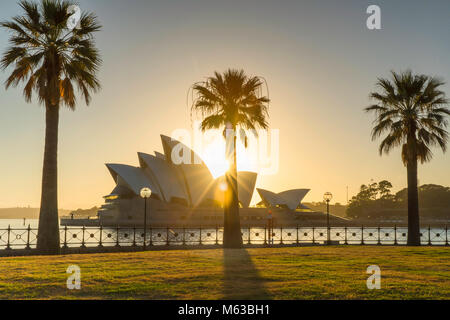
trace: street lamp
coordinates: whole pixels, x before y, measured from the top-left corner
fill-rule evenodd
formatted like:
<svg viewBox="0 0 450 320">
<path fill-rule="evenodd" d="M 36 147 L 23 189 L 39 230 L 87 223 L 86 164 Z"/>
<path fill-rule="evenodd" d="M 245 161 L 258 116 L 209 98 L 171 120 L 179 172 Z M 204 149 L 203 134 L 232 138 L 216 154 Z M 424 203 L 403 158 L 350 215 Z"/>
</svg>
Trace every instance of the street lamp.
<svg viewBox="0 0 450 320">
<path fill-rule="evenodd" d="M 147 200 L 151 195 L 152 191 L 148 188 L 142 188 L 140 192 L 141 197 L 144 198 L 144 235 L 143 248 L 145 251 L 146 247 L 146 235 L 147 217 Z"/>
<path fill-rule="evenodd" d="M 329 202 L 331 201 L 332 197 L 332 193 L 330 192 L 326 192 L 323 197 L 324 200 L 327 204 L 327 244 L 330 244 L 330 232 L 329 215 Z"/>
</svg>

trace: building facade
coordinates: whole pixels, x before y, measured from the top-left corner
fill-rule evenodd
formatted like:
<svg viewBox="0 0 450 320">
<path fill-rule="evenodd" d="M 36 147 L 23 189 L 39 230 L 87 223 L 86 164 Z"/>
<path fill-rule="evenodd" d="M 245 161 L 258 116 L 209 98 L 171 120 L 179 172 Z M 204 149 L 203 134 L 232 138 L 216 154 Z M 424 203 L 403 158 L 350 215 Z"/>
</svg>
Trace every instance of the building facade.
<svg viewBox="0 0 450 320">
<path fill-rule="evenodd" d="M 105 202 L 98 212 L 98 223 L 105 226 L 143 226 L 145 207 L 147 205 L 147 224 L 151 226 L 221 226 L 223 222 L 223 203 L 226 186 L 225 177 L 214 178 L 206 165 L 195 152 L 182 143 L 169 137 L 160 135 L 164 153 L 156 152 L 154 154 L 138 153 L 139 167 L 110 163 L 106 165 L 115 183 L 114 189 L 104 197 Z M 297 189 L 276 193 L 262 189 L 257 189 L 262 201 L 255 207 L 250 207 L 257 179 L 257 174 L 253 172 L 238 172 L 238 195 L 240 207 L 241 224 L 254 226 L 266 224 L 269 214 L 279 225 L 294 225 L 306 219 L 313 220 L 324 220 L 323 213 L 313 212 L 300 203 L 310 189 Z M 145 205 L 145 200 L 140 197 L 141 188 L 148 188 L 153 192 Z"/>
</svg>

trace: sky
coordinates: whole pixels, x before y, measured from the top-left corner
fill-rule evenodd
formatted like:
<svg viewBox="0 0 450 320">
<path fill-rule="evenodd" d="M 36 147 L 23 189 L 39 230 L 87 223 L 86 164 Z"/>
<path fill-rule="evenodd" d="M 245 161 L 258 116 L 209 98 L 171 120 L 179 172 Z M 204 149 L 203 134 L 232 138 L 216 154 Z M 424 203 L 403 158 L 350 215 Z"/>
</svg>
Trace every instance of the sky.
<svg viewBox="0 0 450 320">
<path fill-rule="evenodd" d="M 348 186 L 350 198 L 357 193 L 361 184 L 387 179 L 392 182 L 395 191 L 406 187 L 406 170 L 402 165 L 399 150 L 381 158 L 378 153 L 378 141 L 372 142 L 370 136 L 373 116 L 362 111 L 370 104 L 369 93 L 375 90 L 376 77 L 388 77 L 390 70 L 401 71 L 407 69 L 450 80 L 450 1 L 399 1 L 335 1 L 193 0 L 171 1 L 129 0 L 78 0 L 81 10 L 96 12 L 104 29 L 96 35 L 96 43 L 102 54 L 103 64 L 99 73 L 102 89 L 87 107 L 80 99 L 75 112 L 63 110 L 60 120 L 59 161 L 59 207 L 66 209 L 88 208 L 103 203 L 102 197 L 114 189 L 114 182 L 104 164 L 109 162 L 138 165 L 137 152 L 162 151 L 159 134 L 171 135 L 177 129 L 191 130 L 192 125 L 187 98 L 188 90 L 192 84 L 226 68 L 242 68 L 249 74 L 265 77 L 271 97 L 269 127 L 279 132 L 279 166 L 277 172 L 258 176 L 257 186 L 277 192 L 294 188 L 311 188 L 304 201 L 321 201 L 324 192 L 329 191 L 334 195 L 333 202 L 346 203 Z M 44 109 L 35 101 L 29 104 L 24 101 L 21 87 L 5 91 L 3 84 L 0 88 L 0 207 L 39 206 L 44 142 Z M 431 163 L 419 166 L 419 184 L 433 183 L 450 186 L 450 156 L 436 149 Z M 381 30 L 370 30 L 366 27 L 367 7 L 374 4 L 381 8 Z M 15 0 L 0 1 L 0 20 L 7 20 L 21 12 Z M 0 52 L 8 47 L 8 32 L 0 29 Z M 208 158 L 216 145 L 199 154 Z M 8 73 L 0 70 L 0 83 L 4 83 Z M 446 83 L 444 89 L 450 96 L 450 85 Z M 238 149 L 243 159 L 248 151 Z M 255 191 L 253 204 L 260 198 Z"/>
</svg>

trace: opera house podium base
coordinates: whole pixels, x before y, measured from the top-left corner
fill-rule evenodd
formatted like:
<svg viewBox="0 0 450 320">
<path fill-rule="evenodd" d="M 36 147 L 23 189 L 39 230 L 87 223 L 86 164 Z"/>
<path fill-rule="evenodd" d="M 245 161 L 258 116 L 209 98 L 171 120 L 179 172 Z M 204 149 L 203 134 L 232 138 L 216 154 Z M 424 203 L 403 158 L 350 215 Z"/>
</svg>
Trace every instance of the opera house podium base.
<svg viewBox="0 0 450 320">
<path fill-rule="evenodd" d="M 161 210 L 151 209 L 147 214 L 147 227 L 163 228 L 204 227 L 214 228 L 223 226 L 223 209 L 211 209 L 205 208 L 168 210 L 167 208 Z M 144 217 L 143 208 L 139 208 L 142 210 L 128 211 L 109 211 L 108 215 L 104 214 L 95 219 L 74 219 L 70 217 L 65 217 L 61 218 L 61 225 L 66 226 L 81 226 L 128 227 L 143 227 Z M 278 227 L 295 227 L 299 226 L 316 227 L 321 227 L 326 225 L 326 214 L 321 212 L 292 211 L 292 210 L 280 208 L 272 208 L 270 211 L 273 219 L 272 224 Z M 268 208 L 241 208 L 239 213 L 240 215 L 240 223 L 243 228 L 252 227 L 258 227 L 265 228 L 268 224 Z M 331 221 L 334 226 L 345 226 L 349 221 L 332 215 L 330 217 Z"/>
</svg>

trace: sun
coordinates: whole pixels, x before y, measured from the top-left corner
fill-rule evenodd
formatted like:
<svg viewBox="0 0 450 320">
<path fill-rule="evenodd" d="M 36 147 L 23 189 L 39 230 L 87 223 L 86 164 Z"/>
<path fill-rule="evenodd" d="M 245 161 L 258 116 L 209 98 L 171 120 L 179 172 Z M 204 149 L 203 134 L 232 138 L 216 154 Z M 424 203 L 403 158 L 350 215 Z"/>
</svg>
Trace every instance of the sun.
<svg viewBox="0 0 450 320">
<path fill-rule="evenodd" d="M 223 137 L 219 137 L 204 145 L 203 149 L 201 153 L 201 157 L 210 170 L 214 178 L 217 178 L 224 175 L 229 168 L 229 163 L 226 158 L 225 154 L 225 150 L 226 146 Z M 257 170 L 256 155 L 252 154 L 250 149 L 246 149 L 242 143 L 237 142 L 237 167 L 238 171 L 251 171 L 256 172 Z"/>
<path fill-rule="evenodd" d="M 225 174 L 229 167 L 229 164 L 225 156 L 225 143 L 218 143 L 218 141 L 214 141 L 216 142 L 210 143 L 204 147 L 201 157 L 210 170 L 214 178 L 217 178 Z"/>
</svg>

